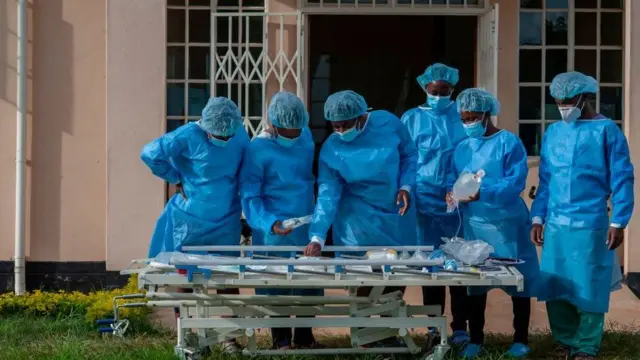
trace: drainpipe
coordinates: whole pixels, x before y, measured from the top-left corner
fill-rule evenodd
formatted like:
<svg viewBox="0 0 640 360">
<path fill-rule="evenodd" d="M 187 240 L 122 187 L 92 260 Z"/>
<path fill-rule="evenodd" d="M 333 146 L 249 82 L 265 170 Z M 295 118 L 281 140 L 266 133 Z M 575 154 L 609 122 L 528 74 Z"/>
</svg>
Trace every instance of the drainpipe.
<svg viewBox="0 0 640 360">
<path fill-rule="evenodd" d="M 27 21 L 27 4 L 28 0 L 18 0 L 17 17 L 17 23 L 18 27 L 17 32 L 18 39 L 17 52 L 17 121 L 16 144 L 16 185 L 15 230 L 14 268 L 15 282 L 15 295 L 23 295 L 25 291 L 25 204 L 26 182 L 26 146 L 27 140 L 26 136 L 27 126 L 27 57 L 28 44 Z"/>
</svg>

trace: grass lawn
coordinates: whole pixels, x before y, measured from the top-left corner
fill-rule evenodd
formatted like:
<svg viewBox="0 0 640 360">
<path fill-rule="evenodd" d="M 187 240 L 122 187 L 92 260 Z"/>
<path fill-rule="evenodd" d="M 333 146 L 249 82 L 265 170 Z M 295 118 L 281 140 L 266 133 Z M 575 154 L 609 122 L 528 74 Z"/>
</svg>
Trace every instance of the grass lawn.
<svg viewBox="0 0 640 360">
<path fill-rule="evenodd" d="M 29 318 L 7 318 L 0 320 L 0 359 L 14 360 L 31 359 L 51 359 L 62 360 L 89 359 L 112 360 L 165 360 L 173 359 L 174 334 L 151 329 L 137 334 L 130 334 L 124 341 L 110 337 L 104 338 L 82 319 L 70 317 L 59 319 Z M 607 360 L 640 359 L 640 331 L 612 327 L 605 335 L 603 350 L 600 359 Z M 501 352 L 508 346 L 509 338 L 505 336 L 489 336 L 487 348 L 488 353 L 482 360 L 494 360 L 503 359 Z M 550 338 L 544 334 L 532 335 L 532 346 L 535 352 L 529 359 L 549 359 L 545 355 L 554 348 Z M 349 344 L 344 338 L 329 338 L 321 340 L 328 345 Z M 232 359 L 224 355 L 213 354 L 212 359 Z M 354 359 L 375 359 L 375 356 L 348 357 Z M 398 358 L 413 359 L 407 356 Z M 453 355 L 449 359 L 456 359 Z"/>
</svg>

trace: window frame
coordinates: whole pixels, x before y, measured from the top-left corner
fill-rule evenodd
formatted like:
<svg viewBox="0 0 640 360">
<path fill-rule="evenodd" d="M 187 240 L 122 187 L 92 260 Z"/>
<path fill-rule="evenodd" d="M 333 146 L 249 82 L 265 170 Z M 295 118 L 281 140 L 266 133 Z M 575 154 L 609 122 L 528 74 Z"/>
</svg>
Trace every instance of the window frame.
<svg viewBox="0 0 640 360">
<path fill-rule="evenodd" d="M 568 8 L 546 8 L 547 0 L 541 0 L 542 8 L 522 8 L 520 0 L 517 0 L 518 32 L 518 41 L 517 84 L 518 89 L 516 97 L 517 111 L 518 134 L 520 137 L 520 125 L 539 125 L 540 149 L 543 136 L 547 127 L 559 119 L 547 119 L 546 106 L 547 89 L 552 82 L 546 80 L 546 68 L 547 64 L 546 55 L 547 50 L 559 49 L 567 51 L 567 71 L 575 71 L 575 51 L 586 50 L 596 51 L 596 78 L 600 83 L 600 90 L 596 96 L 596 111 L 600 112 L 602 88 L 620 89 L 622 95 L 625 89 L 624 78 L 624 47 L 626 35 L 624 29 L 625 13 L 624 2 L 621 8 L 602 8 L 602 0 L 597 0 L 596 8 L 575 8 L 575 0 L 568 0 Z M 546 32 L 546 13 L 567 13 L 567 45 L 547 45 Z M 540 68 L 541 76 L 541 82 L 520 82 L 520 56 L 521 50 L 539 50 L 541 54 Z M 541 45 L 524 45 L 520 44 L 521 26 L 520 21 L 522 13 L 532 13 L 541 14 Z M 576 45 L 576 39 L 575 35 L 576 27 L 576 13 L 596 13 L 596 38 L 595 45 Z M 602 30 L 601 32 L 602 17 L 603 13 L 620 13 L 622 22 L 621 46 L 607 45 L 601 45 Z M 622 82 L 617 83 L 605 82 L 600 82 L 601 74 L 602 52 L 607 50 L 620 51 L 622 55 L 620 69 Z M 540 104 L 540 119 L 521 119 L 520 112 L 520 92 L 523 87 L 539 88 L 541 93 Z M 622 128 L 624 119 L 625 106 L 623 96 L 620 100 L 621 110 L 620 119 L 611 119 Z M 529 154 L 529 156 L 539 156 L 539 154 Z"/>
</svg>

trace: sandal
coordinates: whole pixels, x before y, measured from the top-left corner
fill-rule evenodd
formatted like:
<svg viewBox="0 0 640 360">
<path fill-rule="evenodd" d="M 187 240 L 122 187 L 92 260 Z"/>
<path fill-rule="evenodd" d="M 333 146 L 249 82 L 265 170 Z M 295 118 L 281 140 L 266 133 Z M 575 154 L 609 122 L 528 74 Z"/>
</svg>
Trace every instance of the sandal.
<svg viewBox="0 0 640 360">
<path fill-rule="evenodd" d="M 221 344 L 221 349 L 223 353 L 228 354 L 237 354 L 242 352 L 242 348 L 240 347 L 236 341 L 227 341 Z"/>
<path fill-rule="evenodd" d="M 558 345 L 556 349 L 553 351 L 552 355 L 553 357 L 565 360 L 569 358 L 571 355 L 571 348 L 565 345 Z"/>
</svg>

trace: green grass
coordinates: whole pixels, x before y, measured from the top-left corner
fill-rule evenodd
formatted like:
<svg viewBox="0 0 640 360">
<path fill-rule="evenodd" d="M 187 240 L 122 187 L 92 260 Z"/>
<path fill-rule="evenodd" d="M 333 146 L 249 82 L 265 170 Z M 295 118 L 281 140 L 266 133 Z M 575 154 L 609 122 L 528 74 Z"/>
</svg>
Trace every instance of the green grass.
<svg viewBox="0 0 640 360">
<path fill-rule="evenodd" d="M 129 335 L 124 340 L 101 336 L 81 318 L 73 317 L 55 319 L 39 318 L 11 318 L 0 319 L 0 359 L 14 360 L 31 359 L 48 359 L 65 360 L 88 359 L 113 360 L 163 360 L 176 359 L 173 355 L 175 335 L 169 332 L 156 330 L 147 327 Z M 619 360 L 640 359 L 640 330 L 610 326 L 604 337 L 603 349 L 599 360 Z M 489 335 L 487 341 L 487 354 L 482 360 L 495 360 L 504 359 L 501 354 L 509 344 L 509 337 L 501 335 Z M 549 359 L 547 354 L 555 347 L 548 335 L 541 333 L 531 335 L 532 346 L 535 352 L 529 359 Z M 331 337 L 320 340 L 328 346 L 347 346 L 349 342 L 345 337 Z M 375 360 L 377 356 L 358 356 L 342 357 L 334 356 L 335 359 Z M 232 360 L 230 356 L 214 353 L 209 359 Z M 316 360 L 312 357 L 290 357 L 286 360 Z M 267 345 L 268 339 L 264 336 L 261 340 L 261 345 Z M 403 356 L 397 359 L 413 359 L 417 357 Z M 452 354 L 448 359 L 456 359 Z"/>
</svg>

